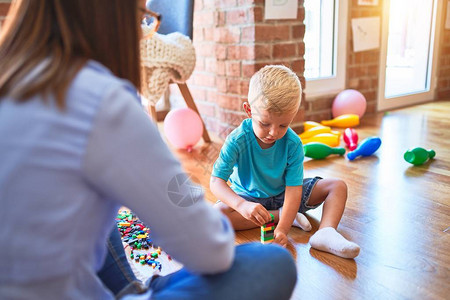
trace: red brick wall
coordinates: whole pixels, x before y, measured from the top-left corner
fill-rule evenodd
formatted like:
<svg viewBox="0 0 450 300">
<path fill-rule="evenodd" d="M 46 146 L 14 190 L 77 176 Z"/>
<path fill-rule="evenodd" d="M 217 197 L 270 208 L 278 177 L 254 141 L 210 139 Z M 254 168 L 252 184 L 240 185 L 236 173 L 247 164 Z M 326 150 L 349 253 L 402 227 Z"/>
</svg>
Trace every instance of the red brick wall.
<svg viewBox="0 0 450 300">
<path fill-rule="evenodd" d="M 248 84 L 250 77 L 259 69 L 267 64 L 283 64 L 293 69 L 298 75 L 305 89 L 304 68 L 304 45 L 303 40 L 305 29 L 303 22 L 304 16 L 303 0 L 299 0 L 298 16 L 296 20 L 264 21 L 264 0 L 196 0 L 194 18 L 194 42 L 197 52 L 197 65 L 193 75 L 188 83 L 208 128 L 223 138 L 245 118 L 241 108 L 242 103 L 247 100 Z M 349 0 L 349 6 L 346 87 L 357 89 L 364 94 L 368 102 L 367 113 L 376 112 L 379 61 L 380 55 L 379 50 L 373 50 L 356 53 L 352 51 L 351 18 L 375 16 L 381 16 L 381 3 L 377 6 L 358 6 L 356 0 Z M 301 130 L 303 120 L 320 120 L 331 118 L 331 105 L 335 95 L 330 95 L 308 99 L 307 85 L 302 106 L 292 125 L 295 130 Z"/>
<path fill-rule="evenodd" d="M 304 87 L 303 73 L 304 69 L 304 45 L 303 41 L 304 31 L 303 19 L 304 17 L 303 0 L 299 0 L 300 6 L 297 19 L 293 20 L 264 21 L 264 0 L 196 0 L 194 16 L 194 43 L 197 53 L 197 63 L 196 68 L 188 83 L 208 129 L 224 137 L 246 117 L 242 110 L 242 104 L 247 98 L 249 80 L 254 73 L 266 64 L 283 64 L 294 70 L 300 78 Z M 304 109 L 301 110 L 295 120 L 296 124 L 303 120 Z"/>
<path fill-rule="evenodd" d="M 446 100 L 450 99 L 450 30 L 444 28 L 445 18 L 447 9 L 450 9 L 450 7 L 447 7 L 447 1 L 444 1 L 443 10 L 443 19 L 439 26 L 441 27 L 441 31 L 440 46 L 438 60 L 438 77 L 436 91 L 436 100 Z"/>
<path fill-rule="evenodd" d="M 350 4 L 348 26 L 348 42 L 347 49 L 348 53 L 347 58 L 347 75 L 346 88 L 351 89 L 355 89 L 359 91 L 365 96 L 367 103 L 367 108 L 366 113 L 372 113 L 376 111 L 378 92 L 378 82 L 380 63 L 380 49 L 357 52 L 353 52 L 353 36 L 351 33 L 351 18 L 370 17 L 382 17 L 382 0 L 380 2 L 377 6 L 361 6 L 357 5 L 358 0 L 352 0 Z"/>
</svg>

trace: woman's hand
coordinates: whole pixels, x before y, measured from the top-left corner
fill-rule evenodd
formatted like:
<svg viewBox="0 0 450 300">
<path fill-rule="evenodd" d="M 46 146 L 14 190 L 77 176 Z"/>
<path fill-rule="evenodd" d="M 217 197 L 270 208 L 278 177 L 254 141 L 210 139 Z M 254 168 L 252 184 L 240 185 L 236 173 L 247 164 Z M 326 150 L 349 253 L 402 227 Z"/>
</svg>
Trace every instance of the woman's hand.
<svg viewBox="0 0 450 300">
<path fill-rule="evenodd" d="M 251 221 L 257 225 L 257 226 L 261 226 L 270 221 L 271 218 L 269 213 L 261 204 L 253 202 L 248 201 L 244 200 L 237 208 L 237 211 L 245 218 Z"/>
</svg>

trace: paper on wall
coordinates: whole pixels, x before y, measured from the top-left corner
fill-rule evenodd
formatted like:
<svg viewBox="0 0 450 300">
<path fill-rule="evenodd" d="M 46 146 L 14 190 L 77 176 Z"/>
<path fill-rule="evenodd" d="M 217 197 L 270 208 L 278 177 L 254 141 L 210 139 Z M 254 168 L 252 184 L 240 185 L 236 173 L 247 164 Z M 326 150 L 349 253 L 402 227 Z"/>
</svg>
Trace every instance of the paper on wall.
<svg viewBox="0 0 450 300">
<path fill-rule="evenodd" d="M 380 17 L 368 17 L 366 18 L 356 18 L 352 19 L 353 46 L 354 52 L 369 50 L 379 48 L 380 38 Z"/>
<path fill-rule="evenodd" d="M 450 1 L 447 1 L 447 9 L 446 14 L 445 29 L 450 29 Z"/>
<path fill-rule="evenodd" d="M 378 4 L 378 0 L 358 0 L 358 5 L 363 6 L 377 6 Z"/>
<path fill-rule="evenodd" d="M 265 0 L 265 20 L 272 19 L 297 19 L 298 4 L 298 0 Z"/>
</svg>

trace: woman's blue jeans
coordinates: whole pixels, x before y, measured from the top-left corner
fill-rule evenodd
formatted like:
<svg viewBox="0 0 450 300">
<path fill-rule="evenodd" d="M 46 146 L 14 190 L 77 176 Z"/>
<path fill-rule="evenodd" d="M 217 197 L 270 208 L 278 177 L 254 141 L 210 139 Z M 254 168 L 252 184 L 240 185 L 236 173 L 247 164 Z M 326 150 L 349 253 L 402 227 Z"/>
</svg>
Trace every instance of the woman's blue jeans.
<svg viewBox="0 0 450 300">
<path fill-rule="evenodd" d="M 137 279 L 128 262 L 123 246 L 119 232 L 115 226 L 114 227 L 107 241 L 107 253 L 104 264 L 101 269 L 97 274 L 107 288 L 118 298 L 120 298 L 127 294 L 139 294 L 145 292 L 147 289 L 142 282 Z"/>
<path fill-rule="evenodd" d="M 295 263 L 288 251 L 277 245 L 263 245 L 259 243 L 250 243 L 237 246 L 234 261 L 230 269 L 223 273 L 212 275 L 199 275 L 183 269 L 169 275 L 153 277 L 147 285 L 152 291 L 152 299 L 162 300 L 175 299 L 260 299 L 281 300 L 290 298 L 296 282 L 297 276 Z M 117 229 L 117 235 L 113 232 L 108 242 L 108 254 L 104 266 L 98 274 L 104 283 L 118 298 L 129 293 L 141 293 L 145 291 L 145 287 L 139 283 L 128 264 Z"/>
</svg>

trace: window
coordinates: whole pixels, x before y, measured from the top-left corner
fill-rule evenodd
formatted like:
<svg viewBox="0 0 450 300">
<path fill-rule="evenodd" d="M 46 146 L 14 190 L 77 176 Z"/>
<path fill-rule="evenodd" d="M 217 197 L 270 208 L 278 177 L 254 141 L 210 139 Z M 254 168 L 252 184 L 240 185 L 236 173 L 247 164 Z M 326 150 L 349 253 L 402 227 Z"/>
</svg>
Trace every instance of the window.
<svg viewBox="0 0 450 300">
<path fill-rule="evenodd" d="M 305 12 L 305 35 L 304 39 L 305 45 L 305 78 L 307 82 L 305 93 L 308 95 L 316 95 L 336 93 L 345 88 L 345 57 L 347 22 L 347 0 L 304 0 Z"/>
<path fill-rule="evenodd" d="M 385 88 L 385 97 L 388 98 L 427 91 L 430 89 L 430 78 L 433 48 L 432 44 L 433 28 L 433 9 L 434 5 L 433 0 L 424 1 L 422 0 L 395 0 L 390 2 L 389 28 L 387 54 Z"/>
</svg>

